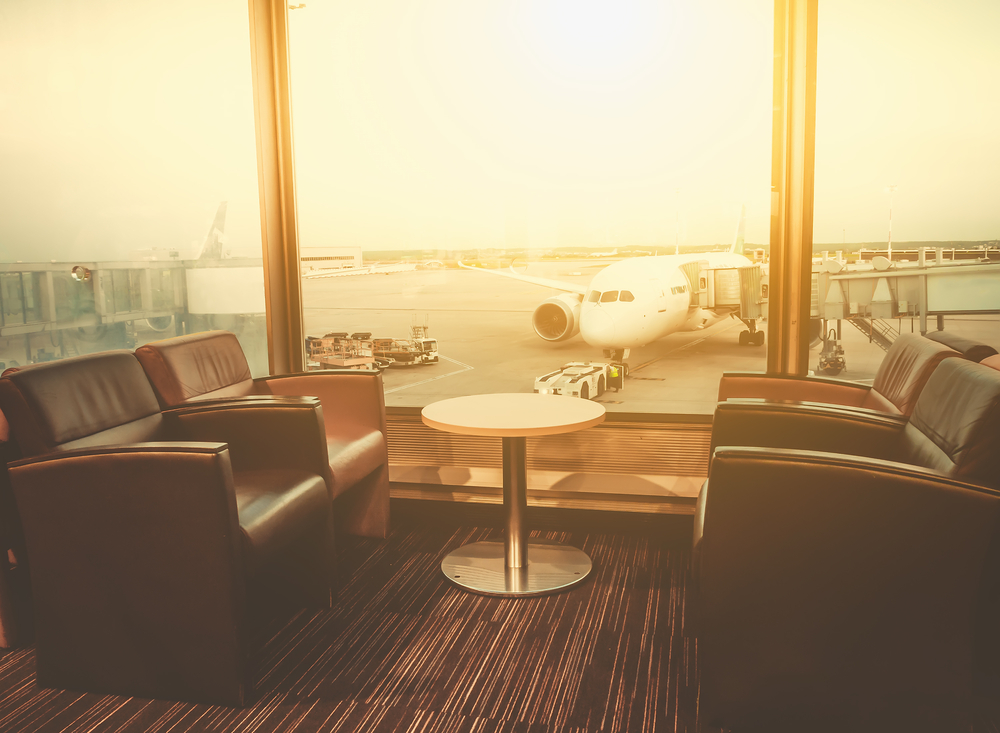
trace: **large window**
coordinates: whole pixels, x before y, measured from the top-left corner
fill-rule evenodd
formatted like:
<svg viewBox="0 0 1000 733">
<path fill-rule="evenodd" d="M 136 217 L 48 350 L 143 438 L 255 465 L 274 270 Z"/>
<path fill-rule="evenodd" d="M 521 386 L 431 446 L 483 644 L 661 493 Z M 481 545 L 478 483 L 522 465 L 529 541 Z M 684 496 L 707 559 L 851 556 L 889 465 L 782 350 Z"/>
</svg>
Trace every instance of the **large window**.
<svg viewBox="0 0 1000 733">
<path fill-rule="evenodd" d="M 835 362 L 827 372 L 842 378 L 871 382 L 890 342 L 901 333 L 944 330 L 1000 349 L 1000 209 L 996 205 L 1000 142 L 996 124 L 1000 111 L 1000 45 L 1000 5 L 963 0 L 946 4 L 916 3 L 902 8 L 896 3 L 848 1 L 822 4 L 819 17 L 814 240 L 818 256 L 824 249 L 832 262 L 816 263 L 818 287 L 817 315 L 827 317 L 821 333 L 841 338 L 827 350 L 843 349 L 843 369 Z M 813 352 L 811 366 L 821 367 L 821 344 Z"/>
<path fill-rule="evenodd" d="M 246 2 L 234 0 L 219 2 L 116 0 L 97 2 L 7 0 L 0 8 L 0 120 L 0 368 L 115 348 L 130 348 L 151 340 L 208 328 L 226 328 L 238 333 L 256 374 L 267 372 L 258 194 Z"/>
<path fill-rule="evenodd" d="M 737 267 L 761 259 L 768 239 L 773 9 L 770 1 L 508 0 L 363 3 L 352 0 L 316 0 L 289 12 L 298 207 L 306 333 L 317 338 L 310 352 L 314 365 L 333 366 L 382 355 L 387 405 L 417 406 L 458 394 L 533 391 L 536 379 L 572 361 L 628 362 L 625 389 L 598 396 L 611 412 L 711 413 L 723 369 L 764 369 L 764 340 L 740 338 L 741 287 L 759 308 L 759 280 L 741 281 Z M 730 249 L 738 236 L 746 260 L 706 254 Z M 691 256 L 687 267 L 677 266 L 676 252 Z"/>
</svg>

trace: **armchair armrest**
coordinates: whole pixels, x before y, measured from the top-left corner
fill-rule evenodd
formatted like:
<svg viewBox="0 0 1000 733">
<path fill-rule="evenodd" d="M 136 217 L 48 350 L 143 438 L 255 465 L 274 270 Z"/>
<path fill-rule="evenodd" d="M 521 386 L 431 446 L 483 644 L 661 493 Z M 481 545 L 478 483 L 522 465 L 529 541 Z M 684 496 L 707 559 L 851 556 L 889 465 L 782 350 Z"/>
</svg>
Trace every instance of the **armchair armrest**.
<svg viewBox="0 0 1000 733">
<path fill-rule="evenodd" d="M 758 398 L 778 400 L 782 399 L 803 402 L 815 402 L 859 406 L 865 401 L 871 387 L 846 380 L 815 376 L 803 376 L 768 374 L 763 372 L 725 372 L 720 380 L 718 400 L 723 401 L 735 398 Z"/>
<path fill-rule="evenodd" d="M 212 700 L 241 705 L 250 686 L 243 657 L 245 586 L 240 547 L 241 538 L 228 449 L 219 443 L 149 443 L 65 451 L 17 461 L 10 466 L 10 477 L 25 532 L 35 610 L 38 682 L 44 686 L 102 690 L 142 696 L 167 691 L 177 699 Z"/>
<path fill-rule="evenodd" d="M 905 417 L 862 408 L 810 403 L 739 399 L 719 403 L 714 416 L 712 438 L 712 450 L 719 446 L 752 446 L 813 450 L 895 460 L 898 456 L 900 441 L 907 421 Z"/>
<path fill-rule="evenodd" d="M 332 483 L 320 401 L 314 397 L 282 397 L 265 396 L 192 403 L 165 411 L 164 415 L 182 439 L 198 441 L 219 441 L 228 443 L 233 468 L 238 471 L 271 468 L 291 468 L 308 471 L 324 477 L 329 488 Z"/>
<path fill-rule="evenodd" d="M 343 436 L 353 436 L 374 430 L 386 433 L 384 393 L 381 374 L 376 370 L 324 370 L 266 377 L 254 381 L 263 388 L 275 395 L 310 395 L 318 397 L 322 402 L 324 419 L 328 437 Z"/>
<path fill-rule="evenodd" d="M 913 712 L 925 707 L 959 711 L 970 702 L 977 650 L 996 620 L 982 615 L 982 598 L 996 596 L 996 535 L 1000 517 L 1000 493 L 905 464 L 817 452 L 728 447 L 716 450 L 711 477 L 703 489 L 704 523 L 698 555 L 702 702 L 708 723 L 723 720 L 734 727 L 762 722 L 745 717 L 750 710 L 774 725 L 797 714 L 814 715 L 823 708 L 846 719 L 831 721 L 838 730 L 858 730 L 857 722 L 870 714 Z M 829 700 L 844 701 L 837 711 L 830 710 Z"/>
</svg>

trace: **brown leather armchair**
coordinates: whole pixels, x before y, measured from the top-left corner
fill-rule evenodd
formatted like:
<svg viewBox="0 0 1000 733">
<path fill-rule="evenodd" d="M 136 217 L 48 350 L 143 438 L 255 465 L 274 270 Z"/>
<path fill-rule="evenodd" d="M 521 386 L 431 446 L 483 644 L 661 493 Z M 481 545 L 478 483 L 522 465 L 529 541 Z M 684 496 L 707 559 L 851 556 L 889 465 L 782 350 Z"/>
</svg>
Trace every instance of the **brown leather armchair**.
<svg viewBox="0 0 1000 733">
<path fill-rule="evenodd" d="M 861 408 L 762 400 L 731 400 L 718 403 L 713 423 L 712 446 L 753 446 L 813 450 L 891 460 L 931 469 L 970 483 L 1000 488 L 1000 452 L 995 441 L 1000 434 L 1000 371 L 963 359 L 944 359 L 932 373 L 916 402 L 909 418 Z"/>
<path fill-rule="evenodd" d="M 737 729 L 834 731 L 967 730 L 975 681 L 997 676 L 1000 653 L 996 630 L 1000 537 L 1000 372 L 962 359 L 945 359 L 930 377 L 909 418 L 866 410 L 746 401 L 719 403 L 709 477 L 697 502 L 692 570 L 701 681 L 700 706 L 707 723 Z"/>
<path fill-rule="evenodd" d="M 297 594 L 301 603 L 330 606 L 333 544 L 321 410 L 315 398 L 285 398 L 194 406 L 163 413 L 138 361 L 130 352 L 108 352 L 10 370 L 0 378 L 0 404 L 24 458 L 10 464 L 10 478 L 24 531 L 31 574 L 36 640 L 37 680 L 41 686 L 241 706 L 253 695 L 247 644 L 247 588 L 274 585 Z"/>
<path fill-rule="evenodd" d="M 893 414 L 909 415 L 929 376 L 943 359 L 963 355 L 946 345 L 912 334 L 903 334 L 895 340 L 883 360 L 871 387 L 846 380 L 812 376 L 804 377 L 765 374 L 760 372 L 725 372 L 720 382 L 718 401 L 738 398 L 755 398 L 819 403 L 866 408 Z"/>
<path fill-rule="evenodd" d="M 30 642 L 32 635 L 30 625 L 30 589 L 27 584 L 23 533 L 10 484 L 7 464 L 21 457 L 16 445 L 10 436 L 8 422 L 0 411 L 0 648 L 13 648 Z"/>
<path fill-rule="evenodd" d="M 737 730 L 879 733 L 886 731 L 969 731 L 976 683 L 995 665 L 997 534 L 1000 527 L 1000 493 L 904 464 L 807 451 L 725 447 L 717 449 L 699 511 L 698 648 L 700 675 L 699 711 L 706 724 Z"/>
<path fill-rule="evenodd" d="M 944 330 L 926 331 L 926 338 L 945 345 L 961 353 L 963 357 L 975 362 L 983 362 L 986 358 L 997 355 L 997 350 L 991 346 Z"/>
<path fill-rule="evenodd" d="M 246 358 L 236 337 L 228 331 L 210 331 L 163 340 L 139 347 L 135 352 L 163 408 L 213 399 L 267 395 L 314 396 L 320 398 L 326 432 L 334 516 L 338 531 L 356 535 L 385 538 L 389 530 L 389 489 L 385 410 L 381 374 L 367 370 L 329 370 L 252 379 Z"/>
</svg>

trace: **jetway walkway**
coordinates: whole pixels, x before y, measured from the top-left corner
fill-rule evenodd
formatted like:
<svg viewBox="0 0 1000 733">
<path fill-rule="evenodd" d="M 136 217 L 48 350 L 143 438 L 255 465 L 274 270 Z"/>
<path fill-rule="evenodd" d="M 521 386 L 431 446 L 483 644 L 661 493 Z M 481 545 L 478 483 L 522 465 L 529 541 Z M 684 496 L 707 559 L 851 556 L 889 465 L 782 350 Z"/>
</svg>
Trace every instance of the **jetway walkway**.
<svg viewBox="0 0 1000 733">
<path fill-rule="evenodd" d="M 1000 261 L 945 259 L 943 248 L 918 250 L 916 261 L 891 261 L 884 257 L 875 257 L 869 262 L 848 265 L 841 260 L 824 258 L 814 265 L 812 317 L 827 322 L 839 322 L 847 320 L 883 349 L 888 349 L 899 332 L 888 321 L 901 318 L 918 318 L 920 333 L 928 332 L 928 319 L 959 315 L 1000 313 Z"/>
</svg>

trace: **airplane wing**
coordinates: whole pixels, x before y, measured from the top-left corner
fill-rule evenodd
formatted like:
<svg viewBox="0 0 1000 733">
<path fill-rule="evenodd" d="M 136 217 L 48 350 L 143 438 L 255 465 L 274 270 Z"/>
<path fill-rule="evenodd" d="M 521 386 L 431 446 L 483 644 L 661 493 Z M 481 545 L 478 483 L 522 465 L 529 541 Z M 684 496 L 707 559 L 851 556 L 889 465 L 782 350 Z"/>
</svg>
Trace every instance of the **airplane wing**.
<svg viewBox="0 0 1000 733">
<path fill-rule="evenodd" d="M 589 288 L 585 285 L 580 285 L 563 281 L 551 280 L 532 276 L 524 275 L 513 270 L 497 270 L 474 267 L 458 262 L 459 266 L 466 269 L 470 269 L 493 275 L 505 277 L 541 286 L 579 294 L 584 296 Z"/>
</svg>

